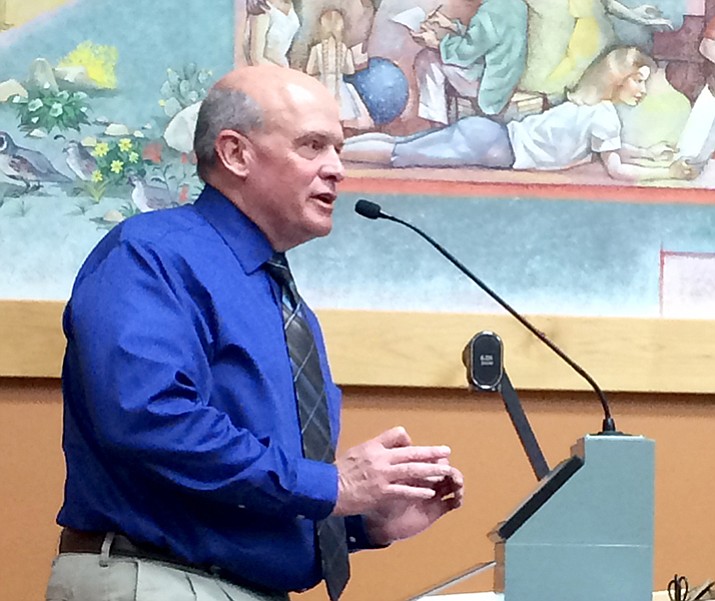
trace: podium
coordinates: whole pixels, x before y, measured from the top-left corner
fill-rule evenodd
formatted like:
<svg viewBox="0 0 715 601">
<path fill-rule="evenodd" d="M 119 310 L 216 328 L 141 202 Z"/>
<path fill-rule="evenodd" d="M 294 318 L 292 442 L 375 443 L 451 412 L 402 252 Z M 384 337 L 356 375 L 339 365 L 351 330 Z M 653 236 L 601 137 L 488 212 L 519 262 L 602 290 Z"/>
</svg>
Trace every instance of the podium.
<svg viewBox="0 0 715 601">
<path fill-rule="evenodd" d="M 534 491 L 509 517 L 490 532 L 489 537 L 495 544 L 494 592 L 503 594 L 504 601 L 612 601 L 617 598 L 632 601 L 650 601 L 653 582 L 654 496 L 654 441 L 640 436 L 625 435 L 617 431 L 605 396 L 593 379 L 579 366 L 542 334 L 536 332 L 543 341 L 591 384 L 601 401 L 604 412 L 602 431 L 579 439 L 571 450 L 571 456 L 550 470 L 503 365 L 503 345 L 499 335 L 485 330 L 473 337 L 464 349 L 463 359 L 470 388 L 478 392 L 483 390 L 499 392 L 538 482 Z"/>
<path fill-rule="evenodd" d="M 612 601 L 617 598 L 632 601 L 651 601 L 653 579 L 654 491 L 654 441 L 643 437 L 613 434 L 583 436 L 572 448 L 572 457 L 562 462 L 540 481 L 536 489 L 507 519 L 496 526 L 489 536 L 495 544 L 495 592 L 503 593 L 505 601 Z"/>
</svg>

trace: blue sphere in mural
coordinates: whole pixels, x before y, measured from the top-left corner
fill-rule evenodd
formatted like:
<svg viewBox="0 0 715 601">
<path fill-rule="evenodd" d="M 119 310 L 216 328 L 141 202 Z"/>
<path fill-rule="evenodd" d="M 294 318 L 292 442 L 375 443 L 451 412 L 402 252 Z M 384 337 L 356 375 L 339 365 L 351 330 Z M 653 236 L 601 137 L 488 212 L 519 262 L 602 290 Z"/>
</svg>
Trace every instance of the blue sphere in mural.
<svg viewBox="0 0 715 601">
<path fill-rule="evenodd" d="M 401 114 L 407 104 L 409 89 L 409 85 L 405 75 L 399 67 L 389 60 L 377 56 L 369 59 L 367 67 L 350 76 L 346 76 L 345 80 L 353 84 L 365 104 L 370 115 L 376 125 L 383 125 L 391 122 Z"/>
</svg>

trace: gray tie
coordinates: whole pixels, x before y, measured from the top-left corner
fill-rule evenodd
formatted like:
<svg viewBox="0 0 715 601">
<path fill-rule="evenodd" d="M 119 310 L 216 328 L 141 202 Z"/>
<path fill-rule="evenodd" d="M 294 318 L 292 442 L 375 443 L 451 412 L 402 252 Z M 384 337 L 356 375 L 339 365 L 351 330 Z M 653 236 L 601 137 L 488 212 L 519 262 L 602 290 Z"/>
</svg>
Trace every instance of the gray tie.
<svg viewBox="0 0 715 601">
<path fill-rule="evenodd" d="M 276 253 L 266 264 L 266 270 L 280 286 L 285 333 L 292 369 L 302 436 L 303 453 L 306 458 L 329 463 L 334 462 L 335 454 L 332 444 L 327 402 L 322 373 L 314 337 L 303 315 L 303 301 L 298 293 L 284 253 Z M 344 518 L 330 516 L 316 523 L 316 534 L 320 550 L 323 574 L 331 601 L 337 601 L 348 582 L 350 571 Z"/>
</svg>

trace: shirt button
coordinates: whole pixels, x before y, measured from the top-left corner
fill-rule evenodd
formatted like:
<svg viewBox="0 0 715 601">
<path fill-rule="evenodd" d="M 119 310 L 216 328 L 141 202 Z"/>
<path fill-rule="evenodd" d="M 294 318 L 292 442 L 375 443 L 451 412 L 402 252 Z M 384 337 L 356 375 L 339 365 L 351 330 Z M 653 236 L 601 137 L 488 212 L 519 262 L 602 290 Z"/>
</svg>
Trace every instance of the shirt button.
<svg viewBox="0 0 715 601">
<path fill-rule="evenodd" d="M 352 536 L 351 535 L 348 539 L 349 542 L 353 544 L 355 544 L 357 541 L 356 537 Z"/>
<path fill-rule="evenodd" d="M 239 504 L 237 507 L 240 509 L 244 509 L 247 507 L 243 504 Z"/>
</svg>

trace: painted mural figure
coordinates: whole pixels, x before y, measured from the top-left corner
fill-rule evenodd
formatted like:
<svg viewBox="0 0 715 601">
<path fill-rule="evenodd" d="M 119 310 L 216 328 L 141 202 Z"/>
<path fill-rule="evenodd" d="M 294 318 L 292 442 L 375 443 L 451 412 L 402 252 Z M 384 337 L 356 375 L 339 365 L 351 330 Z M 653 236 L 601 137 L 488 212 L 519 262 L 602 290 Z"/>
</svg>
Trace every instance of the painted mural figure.
<svg viewBox="0 0 715 601">
<path fill-rule="evenodd" d="M 653 5 L 643 4 L 633 8 L 627 6 L 616 0 L 568 0 L 568 10 L 574 20 L 565 55 L 548 78 L 547 85 L 552 88 L 565 89 L 572 87 L 578 80 L 587 67 L 607 48 L 618 42 L 617 37 L 608 15 L 651 28 L 672 28 L 671 21 L 663 17 L 659 9 Z"/>
<path fill-rule="evenodd" d="M 321 41 L 310 48 L 306 70 L 308 74 L 315 77 L 325 85 L 339 103 L 341 122 L 345 128 L 363 129 L 370 128 L 373 124 L 367 109 L 354 86 L 344 80 L 344 75 L 351 75 L 355 73 L 355 67 L 352 50 L 343 42 L 344 28 L 344 18 L 340 10 L 330 9 L 322 13 L 319 19 Z"/>
<path fill-rule="evenodd" d="M 249 64 L 256 65 L 270 63 L 285 67 L 289 67 L 288 55 L 292 42 L 300 27 L 300 22 L 294 6 L 292 0 L 247 0 L 249 43 Z"/>
<path fill-rule="evenodd" d="M 434 123 L 448 124 L 446 92 L 447 83 L 460 95 L 475 98 L 481 111 L 486 114 L 495 115 L 505 108 L 523 72 L 527 54 L 527 7 L 522 0 L 484 0 L 466 27 L 458 20 L 453 21 L 437 10 L 433 11 L 422 25 L 421 31 L 412 35 L 413 39 L 425 47 L 416 55 L 414 66 L 419 92 L 418 116 Z"/>
<path fill-rule="evenodd" d="M 563 100 L 564 88 L 549 80 L 550 75 L 563 59 L 566 53 L 571 32 L 574 26 L 575 20 L 568 10 L 569 0 L 525 0 L 528 8 L 528 24 L 527 39 L 528 49 L 524 73 L 518 85 L 519 89 L 532 92 L 542 93 L 548 96 L 552 96 L 559 101 Z"/>
<path fill-rule="evenodd" d="M 635 107 L 646 95 L 645 83 L 655 67 L 653 60 L 635 48 L 617 48 L 589 67 L 565 102 L 541 114 L 529 116 L 522 121 L 512 121 L 505 125 L 481 116 L 466 117 L 449 126 L 405 137 L 396 137 L 378 133 L 358 135 L 347 140 L 343 153 L 346 161 L 368 162 L 396 167 L 459 167 L 472 166 L 522 170 L 551 170 L 568 168 L 587 162 L 597 155 L 612 178 L 630 181 L 657 179 L 692 179 L 700 173 L 700 166 L 690 164 L 684 160 L 674 160 L 674 148 L 666 144 L 658 144 L 650 148 L 632 147 L 621 142 L 621 123 L 615 105 L 620 103 Z"/>
<path fill-rule="evenodd" d="M 26 192 L 38 190 L 43 183 L 67 183 L 71 180 L 55 168 L 45 155 L 38 151 L 23 147 L 17 144 L 7 132 L 0 131 L 0 172 L 10 180 L 24 184 Z"/>
<path fill-rule="evenodd" d="M 625 14 L 616 7 L 607 7 L 608 16 L 617 40 L 623 45 L 636 46 L 652 55 L 654 40 L 654 33 L 664 31 L 675 30 L 682 27 L 686 13 L 697 12 L 691 10 L 693 5 L 686 0 L 650 0 L 648 4 L 644 4 L 639 0 L 619 0 L 619 4 L 631 14 Z M 707 13 L 710 9 L 705 9 Z"/>
</svg>

